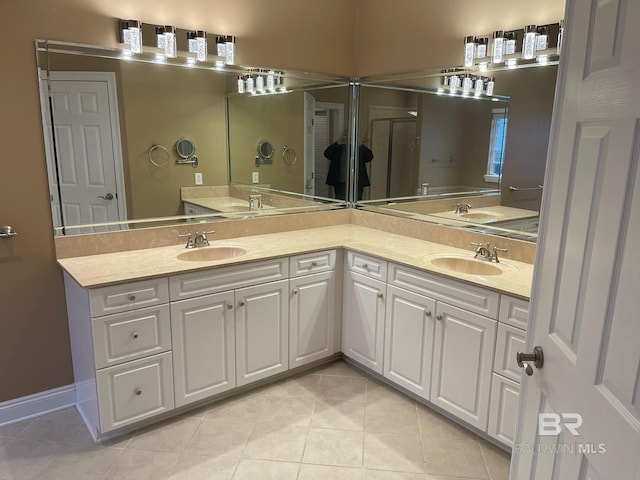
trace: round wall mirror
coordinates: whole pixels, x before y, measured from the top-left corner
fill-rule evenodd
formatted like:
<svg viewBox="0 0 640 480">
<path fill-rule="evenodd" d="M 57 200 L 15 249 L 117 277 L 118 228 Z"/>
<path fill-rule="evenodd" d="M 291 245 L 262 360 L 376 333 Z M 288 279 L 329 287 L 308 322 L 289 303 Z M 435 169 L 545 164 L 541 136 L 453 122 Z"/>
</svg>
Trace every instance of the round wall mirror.
<svg viewBox="0 0 640 480">
<path fill-rule="evenodd" d="M 176 150 L 180 157 L 184 159 L 187 159 L 194 155 L 196 150 L 193 141 L 185 137 L 180 139 L 176 143 Z"/>
<path fill-rule="evenodd" d="M 260 156 L 264 159 L 270 159 L 272 156 L 274 152 L 274 148 L 271 142 L 267 140 L 263 140 L 259 142 L 258 147 L 258 152 Z"/>
</svg>

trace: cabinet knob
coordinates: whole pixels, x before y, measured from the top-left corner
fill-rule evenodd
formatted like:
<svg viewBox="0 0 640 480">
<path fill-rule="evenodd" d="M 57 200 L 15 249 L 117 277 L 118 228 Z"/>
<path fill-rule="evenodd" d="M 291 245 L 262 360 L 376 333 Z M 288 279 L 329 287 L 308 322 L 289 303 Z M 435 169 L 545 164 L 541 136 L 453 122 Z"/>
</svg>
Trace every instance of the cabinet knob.
<svg viewBox="0 0 640 480">
<path fill-rule="evenodd" d="M 311 267 L 316 267 L 318 265 L 316 261 L 312 261 L 311 263 Z"/>
<path fill-rule="evenodd" d="M 425 316 L 427 317 L 431 317 L 432 316 L 432 312 L 430 310 L 426 310 L 425 312 Z"/>
<path fill-rule="evenodd" d="M 239 303 L 239 306 L 242 307 L 245 305 L 244 299 L 243 301 L 242 299 Z"/>
<path fill-rule="evenodd" d="M 298 293 L 298 289 L 294 289 L 292 293 L 295 295 L 299 294 Z"/>
<path fill-rule="evenodd" d="M 362 268 L 364 269 L 368 269 L 368 265 L 369 264 L 365 263 L 363 265 L 362 263 Z"/>
<path fill-rule="evenodd" d="M 131 336 L 133 339 L 137 339 L 139 336 L 138 332 L 133 332 Z"/>
<path fill-rule="evenodd" d="M 136 388 L 135 391 L 134 390 L 136 396 L 138 396 L 142 395 L 142 390 L 140 388 Z"/>
<path fill-rule="evenodd" d="M 378 292 L 377 297 L 381 299 L 383 298 L 383 294 L 382 292 Z"/>
<path fill-rule="evenodd" d="M 441 314 L 439 315 L 437 315 L 436 318 L 438 321 L 442 321 L 443 317 Z"/>
<path fill-rule="evenodd" d="M 232 308 L 233 310 L 233 304 L 229 303 L 228 305 L 227 303 L 227 308 L 231 310 Z"/>
<path fill-rule="evenodd" d="M 136 300 L 136 296 L 132 294 L 133 295 L 129 295 L 129 297 L 128 297 L 130 301 L 134 301 Z"/>
</svg>

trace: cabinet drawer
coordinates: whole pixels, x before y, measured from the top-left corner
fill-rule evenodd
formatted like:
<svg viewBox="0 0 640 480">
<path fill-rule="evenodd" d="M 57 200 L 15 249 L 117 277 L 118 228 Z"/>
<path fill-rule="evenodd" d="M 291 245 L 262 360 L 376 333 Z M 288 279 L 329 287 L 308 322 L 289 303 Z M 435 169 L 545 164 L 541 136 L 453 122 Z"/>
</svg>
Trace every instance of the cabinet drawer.
<svg viewBox="0 0 640 480">
<path fill-rule="evenodd" d="M 347 256 L 347 265 L 349 270 L 386 282 L 387 274 L 387 262 L 383 260 L 352 251 L 348 251 Z"/>
<path fill-rule="evenodd" d="M 527 330 L 529 314 L 529 301 L 523 300 L 506 295 L 502 295 L 500 303 L 500 310 L 499 321 L 521 329 Z"/>
<path fill-rule="evenodd" d="M 121 312 L 168 302 L 169 300 L 167 278 L 154 279 L 115 285 L 93 289 L 90 292 L 90 297 L 92 316 L 94 317 Z"/>
<path fill-rule="evenodd" d="M 491 405 L 487 432 L 491 437 L 513 448 L 518 413 L 518 408 L 520 385 L 513 381 L 494 373 L 492 378 L 491 397 Z"/>
<path fill-rule="evenodd" d="M 331 250 L 329 251 L 317 252 L 290 257 L 289 272 L 289 276 L 292 277 L 328 271 L 335 269 L 336 255 L 336 250 Z"/>
<path fill-rule="evenodd" d="M 495 372 L 519 383 L 521 378 L 521 368 L 517 366 L 516 359 L 516 355 L 517 351 L 525 351 L 525 331 L 511 326 L 499 323 L 496 344 L 496 349 L 493 368 Z"/>
<path fill-rule="evenodd" d="M 165 412 L 174 408 L 172 360 L 171 352 L 161 354 L 103 369 L 97 372 L 97 384 L 101 434 Z"/>
<path fill-rule="evenodd" d="M 391 263 L 389 267 L 389 276 L 388 283 L 447 303 L 494 319 L 498 316 L 500 297 L 498 293 L 478 287 L 450 280 L 443 277 L 431 274 L 412 268 Z"/>
<path fill-rule="evenodd" d="M 92 319 L 93 329 L 94 349 L 96 364 L 96 368 L 102 368 L 151 355 L 171 350 L 171 333 L 169 308 L 168 304 L 151 307 L 128 312 L 100 317 Z"/>
<path fill-rule="evenodd" d="M 174 276 L 170 277 L 169 281 L 170 297 L 172 301 L 185 299 L 258 284 L 280 280 L 288 278 L 288 258 L 280 258 L 246 264 L 217 268 Z"/>
</svg>

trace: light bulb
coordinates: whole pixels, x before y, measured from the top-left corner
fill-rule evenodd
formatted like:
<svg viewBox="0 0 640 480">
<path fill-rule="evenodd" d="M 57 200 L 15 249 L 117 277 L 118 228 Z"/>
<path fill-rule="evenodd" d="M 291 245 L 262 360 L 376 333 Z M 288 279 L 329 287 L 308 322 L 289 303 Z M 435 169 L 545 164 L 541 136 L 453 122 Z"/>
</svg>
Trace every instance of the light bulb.
<svg viewBox="0 0 640 480">
<path fill-rule="evenodd" d="M 235 63 L 235 44 L 236 40 L 235 36 L 226 36 L 225 51 L 226 63 L 231 65 Z"/>
<path fill-rule="evenodd" d="M 165 55 L 169 58 L 177 58 L 177 53 L 176 36 L 175 27 L 168 25 L 164 27 L 164 47 Z"/>
<path fill-rule="evenodd" d="M 515 54 L 516 50 L 516 37 L 514 32 L 507 32 L 505 37 L 505 41 L 504 54 L 511 55 L 511 54 Z"/>
<path fill-rule="evenodd" d="M 524 36 L 522 48 L 522 58 L 527 59 L 533 59 L 536 45 L 537 27 L 536 25 L 527 25 L 524 30 Z"/>
<path fill-rule="evenodd" d="M 217 56 L 224 57 L 226 56 L 226 36 L 216 36 L 216 40 Z"/>
<path fill-rule="evenodd" d="M 255 84 L 254 79 L 252 75 L 248 75 L 246 79 L 246 89 L 248 93 L 255 94 Z"/>
<path fill-rule="evenodd" d="M 269 70 L 266 77 L 266 86 L 268 91 L 272 93 L 275 92 L 275 73 L 273 70 Z"/>
<path fill-rule="evenodd" d="M 128 23 L 129 36 L 129 40 L 130 50 L 134 53 L 142 53 L 142 29 L 141 31 L 142 24 L 140 21 L 134 20 L 129 20 Z"/>
<path fill-rule="evenodd" d="M 463 62 L 464 67 L 470 67 L 473 65 L 476 52 L 476 48 L 477 46 L 475 37 L 471 36 L 466 36 L 464 39 L 464 64 Z"/>
<path fill-rule="evenodd" d="M 486 95 L 490 96 L 494 95 L 493 94 L 495 83 L 495 78 L 490 78 L 488 82 L 487 83 L 486 91 Z"/>
<path fill-rule="evenodd" d="M 207 34 L 205 31 L 196 31 L 196 53 L 198 61 L 206 61 L 208 55 Z"/>
<path fill-rule="evenodd" d="M 503 56 L 505 45 L 505 37 L 503 31 L 495 31 L 493 35 L 492 54 L 492 63 L 501 63 L 503 60 Z"/>
</svg>

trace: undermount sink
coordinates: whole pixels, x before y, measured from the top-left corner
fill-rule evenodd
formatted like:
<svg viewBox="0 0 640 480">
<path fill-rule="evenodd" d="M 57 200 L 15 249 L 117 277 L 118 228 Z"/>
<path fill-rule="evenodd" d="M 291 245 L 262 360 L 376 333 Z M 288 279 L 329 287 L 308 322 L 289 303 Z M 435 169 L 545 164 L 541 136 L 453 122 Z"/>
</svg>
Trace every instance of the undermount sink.
<svg viewBox="0 0 640 480">
<path fill-rule="evenodd" d="M 229 246 L 211 246 L 207 247 L 197 248 L 178 254 L 177 259 L 185 261 L 215 261 L 238 257 L 248 253 L 243 247 Z"/>
<path fill-rule="evenodd" d="M 437 257 L 431 257 L 427 259 L 433 266 L 460 273 L 475 275 L 487 275 L 485 276 L 499 275 L 503 273 L 502 269 L 495 265 L 484 261 L 470 258 L 455 256 L 439 256 Z"/>
<path fill-rule="evenodd" d="M 479 221 L 486 222 L 494 222 L 498 220 L 498 218 L 495 214 L 479 213 L 468 213 L 460 215 L 461 220 L 462 219 Z"/>
</svg>

